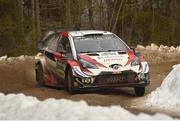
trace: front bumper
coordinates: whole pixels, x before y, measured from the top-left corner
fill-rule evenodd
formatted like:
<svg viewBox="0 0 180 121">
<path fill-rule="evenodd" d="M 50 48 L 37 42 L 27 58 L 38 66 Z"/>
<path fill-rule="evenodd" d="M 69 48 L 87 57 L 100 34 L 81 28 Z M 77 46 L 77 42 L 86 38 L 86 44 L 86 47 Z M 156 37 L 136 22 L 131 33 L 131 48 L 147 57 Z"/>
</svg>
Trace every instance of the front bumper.
<svg viewBox="0 0 180 121">
<path fill-rule="evenodd" d="M 144 82 L 146 83 L 142 82 L 144 83 L 132 83 L 122 84 L 118 84 L 104 85 L 90 85 L 75 87 L 76 90 L 93 89 L 108 88 L 112 88 L 125 87 L 144 87 L 149 85 L 151 83 L 149 82 Z"/>
<path fill-rule="evenodd" d="M 106 73 L 102 73 L 99 75 L 95 77 L 89 77 L 94 80 L 92 81 L 87 83 L 87 82 L 81 81 L 85 78 L 76 77 L 75 86 L 76 89 L 83 89 L 100 88 L 109 88 L 126 87 L 144 87 L 148 85 L 149 85 L 150 81 L 149 80 L 149 74 L 144 74 L 145 78 L 143 79 L 138 76 L 141 74 L 138 74 L 132 71 L 125 71 L 119 74 Z"/>
</svg>

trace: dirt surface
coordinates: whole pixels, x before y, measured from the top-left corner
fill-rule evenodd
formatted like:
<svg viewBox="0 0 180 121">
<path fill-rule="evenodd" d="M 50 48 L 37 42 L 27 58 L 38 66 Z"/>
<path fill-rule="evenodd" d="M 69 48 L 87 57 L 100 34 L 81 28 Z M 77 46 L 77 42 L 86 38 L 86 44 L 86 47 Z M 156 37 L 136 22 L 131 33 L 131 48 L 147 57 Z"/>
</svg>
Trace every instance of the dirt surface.
<svg viewBox="0 0 180 121">
<path fill-rule="evenodd" d="M 103 106 L 120 105 L 125 108 L 130 110 L 135 113 L 140 112 L 137 110 L 133 109 L 131 110 L 132 100 L 139 98 L 134 95 L 134 90 L 130 88 L 111 89 L 83 92 L 79 94 L 72 95 L 67 92 L 63 89 L 56 89 L 48 87 L 39 87 L 36 82 L 35 79 L 34 64 L 34 60 L 33 58 L 29 59 L 26 58 L 26 60 L 19 59 L 17 64 L 12 62 L 14 61 L 9 61 L 5 63 L 1 63 L 0 66 L 0 81 L 1 83 L 0 88 L 0 92 L 2 92 L 6 94 L 13 93 L 23 93 L 26 95 L 30 96 L 34 96 L 41 100 L 46 100 L 44 99 L 50 98 L 63 99 L 61 98 L 73 100 L 75 101 L 84 100 L 90 105 L 99 105 Z M 150 64 L 150 66 L 151 84 L 147 87 L 146 91 L 146 95 L 161 85 L 161 83 L 166 76 L 171 70 L 173 65 L 180 63 L 178 62 L 180 61 L 176 62 L 169 62 L 158 64 Z M 140 110 L 144 112 L 149 112 L 145 110 L 144 110 Z"/>
<path fill-rule="evenodd" d="M 0 80 L 1 82 L 0 91 L 6 94 L 11 93 L 23 93 L 30 96 L 34 96 L 42 100 L 53 97 L 54 98 L 60 99 L 61 98 L 65 98 L 75 100 L 84 100 L 88 102 L 88 104 L 93 105 L 115 105 L 128 106 L 128 102 L 132 99 L 137 98 L 134 94 L 134 90 L 130 88 L 110 89 L 93 91 L 89 91 L 83 92 L 79 94 L 72 95 L 68 93 L 63 89 L 56 89 L 48 87 L 39 87 L 36 82 L 35 80 L 34 65 L 34 61 L 28 61 L 28 59 L 24 61 L 19 59 L 18 62 L 13 65 L 15 63 L 1 63 L 0 66 L 0 75 L 1 79 Z M 146 94 L 147 94 L 159 87 L 162 81 L 165 77 L 171 70 L 173 65 L 177 64 L 179 62 L 167 62 L 169 63 L 153 64 L 150 65 L 151 83 L 147 88 L 146 90 Z M 7 64 L 9 65 L 11 66 L 7 66 Z M 28 72 L 28 77 L 27 75 Z"/>
</svg>

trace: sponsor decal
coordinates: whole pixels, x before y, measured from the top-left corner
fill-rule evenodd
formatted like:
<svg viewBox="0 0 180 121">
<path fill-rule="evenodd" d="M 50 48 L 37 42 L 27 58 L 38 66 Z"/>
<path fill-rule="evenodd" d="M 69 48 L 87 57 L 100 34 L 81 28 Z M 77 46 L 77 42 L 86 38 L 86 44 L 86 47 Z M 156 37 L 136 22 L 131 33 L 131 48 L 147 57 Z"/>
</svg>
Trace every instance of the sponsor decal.
<svg viewBox="0 0 180 121">
<path fill-rule="evenodd" d="M 116 62 L 123 61 L 123 59 L 121 58 L 108 58 L 103 60 L 105 61 L 103 62 L 113 62 L 111 61 Z"/>
</svg>

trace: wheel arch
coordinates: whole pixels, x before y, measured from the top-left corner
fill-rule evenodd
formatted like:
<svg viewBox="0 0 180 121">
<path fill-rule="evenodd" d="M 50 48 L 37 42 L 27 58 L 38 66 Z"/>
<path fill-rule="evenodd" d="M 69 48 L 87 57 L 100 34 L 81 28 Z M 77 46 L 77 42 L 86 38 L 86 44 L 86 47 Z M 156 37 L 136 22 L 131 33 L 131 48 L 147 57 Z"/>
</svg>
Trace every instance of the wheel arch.
<svg viewBox="0 0 180 121">
<path fill-rule="evenodd" d="M 45 62 L 41 59 L 36 59 L 35 62 L 35 67 L 36 69 L 37 65 L 41 65 L 45 74 L 47 71 Z"/>
<path fill-rule="evenodd" d="M 72 68 L 70 64 L 68 63 L 65 69 L 65 79 L 67 79 L 67 76 L 68 70 Z"/>
<path fill-rule="evenodd" d="M 42 65 L 40 60 L 39 59 L 35 61 L 35 65 Z"/>
<path fill-rule="evenodd" d="M 72 69 L 73 76 L 74 74 L 73 67 L 76 66 L 80 66 L 78 62 L 74 60 L 70 60 L 66 62 L 68 63 L 67 64 L 65 70 L 65 77 L 67 75 L 68 71 L 68 69 Z"/>
</svg>

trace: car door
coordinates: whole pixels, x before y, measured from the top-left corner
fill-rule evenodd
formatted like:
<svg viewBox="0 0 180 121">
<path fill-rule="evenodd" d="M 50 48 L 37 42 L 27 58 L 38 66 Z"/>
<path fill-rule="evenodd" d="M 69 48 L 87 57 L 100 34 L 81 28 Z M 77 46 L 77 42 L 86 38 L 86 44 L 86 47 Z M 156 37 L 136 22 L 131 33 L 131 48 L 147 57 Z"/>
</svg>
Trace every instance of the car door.
<svg viewBox="0 0 180 121">
<path fill-rule="evenodd" d="M 57 36 L 53 38 L 53 40 L 52 38 L 48 44 L 46 49 L 45 50 L 45 57 L 47 65 L 48 70 L 54 74 L 56 74 L 55 67 L 56 69 L 56 59 L 54 55 L 56 54 L 57 48 L 59 37 L 60 36 Z"/>
<path fill-rule="evenodd" d="M 56 61 L 57 59 L 56 64 L 57 68 L 56 66 L 56 72 L 57 72 L 59 77 L 61 77 L 64 81 L 65 77 L 65 71 L 67 63 L 67 61 L 72 59 L 73 58 L 72 53 L 72 51 L 68 37 L 66 36 L 61 35 L 60 40 L 59 38 L 57 52 L 55 56 L 56 56 Z"/>
</svg>

